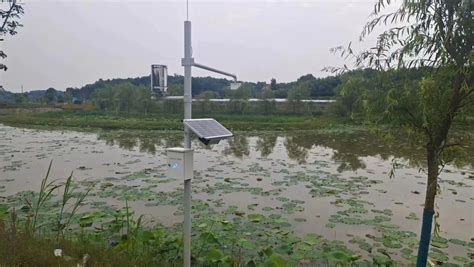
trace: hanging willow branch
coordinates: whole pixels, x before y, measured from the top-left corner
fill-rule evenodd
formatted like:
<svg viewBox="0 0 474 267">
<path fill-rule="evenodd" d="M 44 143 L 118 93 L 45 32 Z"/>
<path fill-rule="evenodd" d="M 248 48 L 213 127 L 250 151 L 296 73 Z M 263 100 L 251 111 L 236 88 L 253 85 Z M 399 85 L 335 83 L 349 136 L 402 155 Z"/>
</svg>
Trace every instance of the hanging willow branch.
<svg viewBox="0 0 474 267">
<path fill-rule="evenodd" d="M 334 48 L 330 51 L 352 62 L 354 68 L 365 68 L 369 67 L 384 70 L 399 68 L 429 67 L 434 68 L 449 65 L 464 67 L 472 66 L 473 54 L 472 47 L 474 26 L 471 11 L 474 5 L 472 1 L 450 0 L 404 0 L 401 4 L 397 1 L 400 6 L 395 12 L 383 13 L 386 7 L 394 4 L 389 0 L 379 0 L 375 5 L 370 21 L 365 24 L 359 39 L 362 42 L 378 28 L 392 26 L 378 35 L 375 46 L 359 52 L 353 51 L 351 42 L 347 47 L 339 46 Z M 327 67 L 323 70 L 340 73 L 350 69 L 345 65 L 341 67 Z"/>
<path fill-rule="evenodd" d="M 17 34 L 17 28 L 24 26 L 18 22 L 20 16 L 24 14 L 23 7 L 15 1 L 9 1 L 5 10 L 1 3 L 0 8 L 0 22 L 1 26 L 0 31 L 0 41 L 4 41 L 3 37 L 6 35 L 13 35 Z M 3 59 L 8 56 L 0 49 L 0 58 Z M 7 70 L 7 68 L 4 64 L 0 64 L 0 70 Z"/>
</svg>

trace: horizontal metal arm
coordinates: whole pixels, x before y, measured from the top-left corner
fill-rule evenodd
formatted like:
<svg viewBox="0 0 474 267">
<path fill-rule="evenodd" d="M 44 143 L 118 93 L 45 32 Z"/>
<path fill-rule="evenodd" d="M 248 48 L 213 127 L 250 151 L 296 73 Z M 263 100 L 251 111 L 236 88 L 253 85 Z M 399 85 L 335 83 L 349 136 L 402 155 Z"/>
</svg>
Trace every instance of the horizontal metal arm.
<svg viewBox="0 0 474 267">
<path fill-rule="evenodd" d="M 195 67 L 196 67 L 213 72 L 221 74 L 227 76 L 232 77 L 236 82 L 237 80 L 237 78 L 235 74 L 228 73 L 220 70 L 216 69 L 194 62 L 193 65 Z"/>
</svg>

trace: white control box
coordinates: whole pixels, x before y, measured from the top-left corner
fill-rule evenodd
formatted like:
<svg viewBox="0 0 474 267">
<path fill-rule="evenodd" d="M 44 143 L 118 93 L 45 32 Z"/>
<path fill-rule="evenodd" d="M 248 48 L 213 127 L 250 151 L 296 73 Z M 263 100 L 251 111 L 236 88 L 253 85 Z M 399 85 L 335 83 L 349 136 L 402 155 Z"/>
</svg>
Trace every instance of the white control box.
<svg viewBox="0 0 474 267">
<path fill-rule="evenodd" d="M 193 175 L 193 149 L 189 149 L 177 147 L 173 148 L 167 148 L 167 177 L 169 178 L 187 180 L 192 179 Z"/>
</svg>

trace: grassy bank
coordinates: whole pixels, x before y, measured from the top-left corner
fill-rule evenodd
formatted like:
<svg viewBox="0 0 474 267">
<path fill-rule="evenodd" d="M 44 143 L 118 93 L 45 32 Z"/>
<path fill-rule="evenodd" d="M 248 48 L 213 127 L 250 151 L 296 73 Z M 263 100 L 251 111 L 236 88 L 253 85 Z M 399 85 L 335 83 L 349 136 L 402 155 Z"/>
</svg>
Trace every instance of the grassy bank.
<svg viewBox="0 0 474 267">
<path fill-rule="evenodd" d="M 2 225 L 0 228 L 0 254 L 0 266 L 77 266 L 85 261 L 87 266 L 145 266 L 151 263 L 149 258 L 145 259 L 129 257 L 126 253 L 122 253 L 108 248 L 104 245 L 95 244 L 85 238 L 74 240 L 59 240 L 46 236 L 38 237 L 18 231 L 14 231 L 11 229 L 7 229 Z M 60 248 L 63 252 L 61 257 L 53 255 L 54 250 Z"/>
<path fill-rule="evenodd" d="M 4 115 L 0 116 L 0 123 L 12 126 L 36 126 L 59 127 L 93 128 L 112 129 L 160 130 L 182 130 L 181 116 L 168 114 L 152 114 L 148 115 L 138 114 L 120 114 L 118 115 L 94 111 L 63 111 L 61 112 L 29 113 Z M 200 117 L 214 117 L 231 130 L 244 131 L 254 130 L 263 131 L 311 130 L 331 128 L 344 126 L 345 121 L 341 119 L 332 118 L 325 116 L 310 117 L 306 116 L 266 116 L 244 115 L 209 115 Z"/>
</svg>

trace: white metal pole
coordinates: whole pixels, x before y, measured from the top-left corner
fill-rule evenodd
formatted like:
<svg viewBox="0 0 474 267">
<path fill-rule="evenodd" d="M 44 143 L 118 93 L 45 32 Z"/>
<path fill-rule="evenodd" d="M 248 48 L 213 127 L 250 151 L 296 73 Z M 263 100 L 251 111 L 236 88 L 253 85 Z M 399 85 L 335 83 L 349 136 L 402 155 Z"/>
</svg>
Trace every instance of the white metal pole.
<svg viewBox="0 0 474 267">
<path fill-rule="evenodd" d="M 191 89 L 192 85 L 191 76 L 192 76 L 191 71 L 194 61 L 192 57 L 191 36 L 191 21 L 185 21 L 184 26 L 185 24 L 184 31 L 184 39 L 185 39 L 184 43 L 185 47 L 184 50 L 184 58 L 182 64 L 184 67 L 184 119 L 192 119 L 192 94 Z M 184 143 L 185 148 L 191 148 L 191 141 L 189 133 L 186 129 L 185 140 L 185 145 Z"/>
<path fill-rule="evenodd" d="M 191 77 L 192 75 L 191 70 L 193 62 L 191 43 L 191 21 L 184 21 L 184 57 L 182 63 L 184 67 L 184 119 L 192 119 L 192 82 Z M 184 181 L 184 229 L 183 233 L 184 267 L 191 267 L 191 179 L 189 179 Z M 184 143 L 184 148 L 191 148 L 191 141 L 190 130 L 185 126 Z"/>
</svg>

